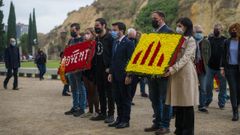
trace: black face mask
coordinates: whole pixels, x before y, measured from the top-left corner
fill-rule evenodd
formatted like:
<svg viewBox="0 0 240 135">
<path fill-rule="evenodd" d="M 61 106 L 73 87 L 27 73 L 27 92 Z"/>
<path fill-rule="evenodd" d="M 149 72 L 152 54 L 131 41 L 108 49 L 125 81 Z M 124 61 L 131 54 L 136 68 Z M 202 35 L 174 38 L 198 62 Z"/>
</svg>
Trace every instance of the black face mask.
<svg viewBox="0 0 240 135">
<path fill-rule="evenodd" d="M 134 41 L 136 39 L 132 38 L 129 38 L 129 40 Z"/>
<path fill-rule="evenodd" d="M 99 28 L 95 28 L 95 32 L 98 34 L 102 33 L 103 30 Z"/>
<path fill-rule="evenodd" d="M 220 31 L 218 30 L 214 30 L 214 36 L 217 37 L 220 35 Z"/>
<path fill-rule="evenodd" d="M 152 20 L 152 27 L 156 29 L 159 28 L 159 25 L 157 20 Z"/>
<path fill-rule="evenodd" d="M 235 32 L 230 32 L 231 39 L 232 38 L 236 38 L 237 37 L 237 33 Z"/>
<path fill-rule="evenodd" d="M 77 37 L 77 33 L 75 32 L 71 32 L 71 37 L 76 38 Z"/>
</svg>

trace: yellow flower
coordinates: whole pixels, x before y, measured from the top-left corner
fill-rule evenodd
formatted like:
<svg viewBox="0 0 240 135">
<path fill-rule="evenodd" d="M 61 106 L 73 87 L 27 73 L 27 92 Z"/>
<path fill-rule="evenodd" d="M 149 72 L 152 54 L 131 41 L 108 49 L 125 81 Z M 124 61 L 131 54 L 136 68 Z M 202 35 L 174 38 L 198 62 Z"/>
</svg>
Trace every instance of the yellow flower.
<svg viewBox="0 0 240 135">
<path fill-rule="evenodd" d="M 176 52 L 177 48 L 181 45 L 180 42 L 182 38 L 182 35 L 176 34 L 157 34 L 153 33 L 151 34 L 143 34 L 137 46 L 136 47 L 134 52 L 126 68 L 126 71 L 129 72 L 144 74 L 153 75 L 163 75 L 165 72 L 166 68 L 168 68 L 170 63 L 173 59 L 173 56 Z"/>
</svg>

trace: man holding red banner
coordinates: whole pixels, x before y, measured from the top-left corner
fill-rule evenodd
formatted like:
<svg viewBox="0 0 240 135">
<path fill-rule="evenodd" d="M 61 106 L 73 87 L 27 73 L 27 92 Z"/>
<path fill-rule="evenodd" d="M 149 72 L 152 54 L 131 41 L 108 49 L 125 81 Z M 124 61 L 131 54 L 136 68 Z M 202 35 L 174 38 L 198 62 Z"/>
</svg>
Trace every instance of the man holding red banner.
<svg viewBox="0 0 240 135">
<path fill-rule="evenodd" d="M 78 117 L 85 113 L 86 103 L 86 89 L 82 80 L 82 72 L 80 71 L 74 71 L 69 73 L 68 74 L 69 82 L 71 87 L 72 93 L 73 102 L 73 106 L 70 111 L 65 112 L 65 115 L 72 115 L 76 117 Z M 71 36 L 72 37 L 68 43 L 68 46 L 76 45 L 78 43 L 83 42 L 83 38 L 80 35 L 80 25 L 77 23 L 74 23 L 70 26 Z"/>
</svg>

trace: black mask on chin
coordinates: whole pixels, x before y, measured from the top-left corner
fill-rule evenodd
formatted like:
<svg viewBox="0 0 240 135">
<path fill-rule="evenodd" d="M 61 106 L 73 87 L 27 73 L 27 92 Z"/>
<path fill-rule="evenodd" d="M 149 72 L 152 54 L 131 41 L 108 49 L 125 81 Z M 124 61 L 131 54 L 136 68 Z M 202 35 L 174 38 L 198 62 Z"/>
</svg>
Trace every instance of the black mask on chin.
<svg viewBox="0 0 240 135">
<path fill-rule="evenodd" d="M 97 34 L 101 34 L 103 30 L 100 28 L 95 28 L 95 31 Z"/>
<path fill-rule="evenodd" d="M 155 29 L 159 28 L 159 25 L 157 20 L 152 20 L 152 27 Z"/>
<path fill-rule="evenodd" d="M 76 38 L 77 37 L 77 33 L 75 32 L 71 32 L 71 37 Z"/>
<path fill-rule="evenodd" d="M 231 39 L 232 38 L 236 38 L 237 37 L 237 33 L 235 32 L 230 32 Z"/>
</svg>

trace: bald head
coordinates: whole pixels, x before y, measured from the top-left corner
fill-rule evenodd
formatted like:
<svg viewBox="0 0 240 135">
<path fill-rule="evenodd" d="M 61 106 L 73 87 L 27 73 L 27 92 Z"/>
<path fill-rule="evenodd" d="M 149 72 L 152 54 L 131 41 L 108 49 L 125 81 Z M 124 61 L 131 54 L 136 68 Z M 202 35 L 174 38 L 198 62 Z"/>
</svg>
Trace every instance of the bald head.
<svg viewBox="0 0 240 135">
<path fill-rule="evenodd" d="M 128 34 L 128 38 L 134 38 L 135 40 L 137 32 L 136 31 L 134 28 L 130 28 L 127 30 Z"/>
</svg>

